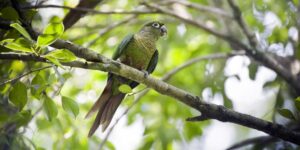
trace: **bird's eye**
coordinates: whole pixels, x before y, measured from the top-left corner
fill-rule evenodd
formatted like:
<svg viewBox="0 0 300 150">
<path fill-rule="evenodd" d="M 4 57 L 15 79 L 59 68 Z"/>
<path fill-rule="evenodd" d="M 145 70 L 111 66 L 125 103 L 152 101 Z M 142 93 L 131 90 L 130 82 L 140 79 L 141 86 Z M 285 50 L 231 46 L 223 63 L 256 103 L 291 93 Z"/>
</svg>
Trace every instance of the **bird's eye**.
<svg viewBox="0 0 300 150">
<path fill-rule="evenodd" d="M 159 28 L 161 26 L 157 23 L 153 23 L 152 26 L 155 28 Z"/>
</svg>

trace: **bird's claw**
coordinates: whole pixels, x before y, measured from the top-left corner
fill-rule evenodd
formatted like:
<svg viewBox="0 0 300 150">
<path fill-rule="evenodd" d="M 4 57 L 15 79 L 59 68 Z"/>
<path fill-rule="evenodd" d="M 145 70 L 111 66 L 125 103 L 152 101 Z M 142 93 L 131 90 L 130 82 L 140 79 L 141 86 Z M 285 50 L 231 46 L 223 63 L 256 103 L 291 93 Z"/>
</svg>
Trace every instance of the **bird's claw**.
<svg viewBox="0 0 300 150">
<path fill-rule="evenodd" d="M 147 78 L 149 75 L 148 71 L 144 70 L 140 70 L 144 73 L 144 78 Z"/>
</svg>

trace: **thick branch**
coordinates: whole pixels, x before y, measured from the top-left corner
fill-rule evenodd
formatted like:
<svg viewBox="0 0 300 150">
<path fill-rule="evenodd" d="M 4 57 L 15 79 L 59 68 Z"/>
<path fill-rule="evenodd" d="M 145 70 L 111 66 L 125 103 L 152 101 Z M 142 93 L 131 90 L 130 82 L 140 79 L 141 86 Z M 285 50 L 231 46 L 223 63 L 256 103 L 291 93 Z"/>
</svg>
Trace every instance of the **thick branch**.
<svg viewBox="0 0 300 150">
<path fill-rule="evenodd" d="M 190 93 L 166 83 L 162 81 L 149 76 L 146 79 L 143 72 L 136 69 L 107 58 L 106 59 L 105 63 L 86 62 L 76 61 L 67 63 L 63 63 L 63 65 L 68 66 L 82 68 L 105 71 L 109 72 L 125 77 L 129 79 L 146 85 L 151 88 L 152 88 L 161 94 L 170 96 L 191 107 L 201 112 L 201 114 L 205 116 L 210 119 L 216 119 L 223 122 L 230 122 L 234 123 L 262 131 L 275 137 L 281 138 L 296 144 L 300 144 L 300 133 L 296 132 L 277 124 L 267 121 L 245 114 L 240 113 L 226 108 L 223 106 L 208 103 L 203 101 L 199 99 L 199 97 L 195 96 Z M 38 56 L 27 55 L 5 54 L 0 54 L 0 59 L 16 59 L 28 61 L 31 56 L 33 61 L 38 61 L 45 62 L 44 58 L 38 58 Z M 100 58 L 98 61 L 101 62 Z M 101 57 L 105 58 L 104 56 Z"/>
<path fill-rule="evenodd" d="M 65 30 L 69 28 L 75 24 L 80 18 L 84 16 L 87 12 L 82 12 L 81 10 L 81 12 L 74 10 L 70 10 L 66 16 L 65 17 L 63 21 L 63 22 L 65 29 Z M 97 6 L 101 1 L 102 3 L 102 0 L 81 0 L 77 6 L 75 7 L 84 8 L 93 8 Z"/>
<path fill-rule="evenodd" d="M 217 59 L 227 58 L 231 56 L 240 55 L 244 55 L 244 52 L 234 52 L 229 54 L 223 53 L 218 53 L 210 55 L 197 57 L 192 59 L 173 69 L 164 75 L 161 79 L 161 80 L 166 82 L 174 75 L 180 71 L 202 60 L 206 60 Z M 135 101 L 124 111 L 120 117 L 116 119 L 116 120 L 111 126 L 106 134 L 104 138 L 100 144 L 99 149 L 101 150 L 106 142 L 108 138 L 112 132 L 114 128 L 122 117 L 126 115 L 133 106 L 139 102 L 143 96 L 147 94 L 150 90 L 150 88 L 147 88 L 140 91 L 134 93 L 134 94 L 138 93 L 139 94 L 135 97 Z"/>
<path fill-rule="evenodd" d="M 31 24 L 30 22 L 26 20 L 26 18 L 24 14 L 25 13 L 21 11 L 19 1 L 17 0 L 11 0 L 12 4 L 12 5 L 17 12 L 20 18 L 19 20 L 21 21 L 23 27 L 25 27 L 25 28 L 33 39 L 36 39 L 37 37 L 37 36 L 34 30 L 32 29 Z"/>
</svg>

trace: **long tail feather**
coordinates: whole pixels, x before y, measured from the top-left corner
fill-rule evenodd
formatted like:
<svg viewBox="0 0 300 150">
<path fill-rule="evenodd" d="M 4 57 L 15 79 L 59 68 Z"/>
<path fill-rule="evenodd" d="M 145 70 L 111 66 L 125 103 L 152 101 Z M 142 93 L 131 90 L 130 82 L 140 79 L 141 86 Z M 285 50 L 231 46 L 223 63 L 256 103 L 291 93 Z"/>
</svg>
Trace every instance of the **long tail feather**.
<svg viewBox="0 0 300 150">
<path fill-rule="evenodd" d="M 103 111 L 101 119 L 102 129 L 103 133 L 109 125 L 118 107 L 122 101 L 125 96 L 125 94 L 121 93 L 117 95 L 112 97 L 107 103 Z"/>
<path fill-rule="evenodd" d="M 87 114 L 86 115 L 85 117 L 86 119 L 92 116 L 95 112 L 99 111 L 99 109 L 101 109 L 107 102 L 111 96 L 112 84 L 112 80 L 109 80 L 108 79 L 107 84 L 103 91 L 101 95 L 98 99 L 94 104 Z"/>
<path fill-rule="evenodd" d="M 125 95 L 125 94 L 122 93 L 111 97 L 110 97 L 108 101 L 106 101 L 106 102 L 100 110 L 99 110 L 95 120 L 90 130 L 88 135 L 89 137 L 93 135 L 94 133 L 100 125 L 101 123 L 102 125 L 102 131 L 106 131 L 105 130 L 109 125 L 118 107 L 123 99 Z"/>
</svg>

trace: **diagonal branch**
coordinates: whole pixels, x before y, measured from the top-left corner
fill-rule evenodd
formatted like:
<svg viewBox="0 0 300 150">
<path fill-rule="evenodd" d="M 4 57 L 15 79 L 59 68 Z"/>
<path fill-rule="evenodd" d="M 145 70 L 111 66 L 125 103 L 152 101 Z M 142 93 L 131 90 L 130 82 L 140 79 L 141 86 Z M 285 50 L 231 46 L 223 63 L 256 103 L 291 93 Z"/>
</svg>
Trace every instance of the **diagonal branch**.
<svg viewBox="0 0 300 150">
<path fill-rule="evenodd" d="M 31 38 L 36 39 L 37 37 L 37 36 L 36 32 L 32 29 L 31 24 L 27 19 L 26 21 L 26 18 L 24 14 L 25 13 L 21 11 L 21 5 L 20 5 L 18 0 L 11 0 L 12 5 L 17 12 L 20 17 L 20 19 L 19 19 L 22 24 L 28 32 L 30 34 Z"/>
<path fill-rule="evenodd" d="M 281 125 L 267 121 L 245 114 L 234 111 L 227 108 L 223 106 L 209 103 L 205 102 L 198 97 L 188 92 L 159 80 L 149 76 L 145 78 L 144 73 L 136 69 L 113 60 L 107 58 L 103 56 L 101 57 L 106 58 L 104 63 L 75 61 L 66 63 L 62 63 L 63 65 L 73 67 L 89 69 L 94 70 L 99 70 L 112 73 L 146 85 L 147 86 L 155 90 L 161 94 L 166 95 L 172 97 L 185 104 L 201 112 L 201 114 L 210 119 L 215 119 L 224 122 L 229 122 L 234 123 L 261 131 L 278 138 L 300 145 L 300 133 L 292 130 Z M 38 56 L 28 55 L 4 54 L 0 54 L 0 59 L 10 59 L 29 60 L 28 58 L 32 57 L 32 61 L 36 60 L 37 61 L 45 62 L 45 59 Z M 104 59 L 95 60 L 99 62 L 104 61 Z"/>
<path fill-rule="evenodd" d="M 1 86 L 8 83 L 13 82 L 22 78 L 34 72 L 36 72 L 42 70 L 47 69 L 53 66 L 51 66 L 50 64 L 50 66 L 46 66 L 31 70 L 15 78 L 7 80 L 1 83 L 0 82 L 0 86 Z"/>
<path fill-rule="evenodd" d="M 167 0 L 160 2 L 164 4 L 177 3 L 183 5 L 189 8 L 192 8 L 201 12 L 209 12 L 209 13 L 224 17 L 232 19 L 233 18 L 231 14 L 229 14 L 222 9 L 219 8 L 206 6 L 194 3 L 188 1 L 178 0 Z"/>
<path fill-rule="evenodd" d="M 218 53 L 205 56 L 203 56 L 197 57 L 186 62 L 168 72 L 161 78 L 161 80 L 166 82 L 174 75 L 180 71 L 190 66 L 203 60 L 219 59 L 226 58 L 233 56 L 240 55 L 244 55 L 244 52 L 234 52 L 230 53 Z M 139 93 L 135 99 L 135 101 L 124 111 L 120 117 L 116 119 L 116 120 L 111 126 L 106 134 L 104 138 L 100 144 L 99 149 L 101 150 L 106 142 L 108 138 L 112 132 L 114 128 L 118 123 L 120 119 L 126 115 L 133 106 L 139 102 L 143 96 L 147 94 L 150 90 L 150 88 L 146 88 L 141 91 L 141 93 Z"/>
<path fill-rule="evenodd" d="M 69 28 L 75 24 L 80 18 L 84 16 L 87 12 L 82 12 L 81 10 L 81 12 L 74 10 L 70 10 L 67 14 L 63 20 L 63 25 L 64 23 L 65 30 Z M 84 8 L 93 8 L 97 6 L 97 4 L 101 3 L 103 1 L 101 0 L 80 0 L 79 4 L 75 7 Z"/>
<path fill-rule="evenodd" d="M 246 53 L 243 51 L 234 51 L 236 52 L 226 53 L 217 53 L 210 55 L 205 56 L 201 56 L 191 59 L 188 61 L 173 69 L 164 75 L 162 78 L 163 81 L 167 81 L 176 73 L 187 67 L 189 67 L 191 65 L 203 60 L 218 59 L 228 58 L 229 57 L 239 55 L 243 55 Z"/>
<path fill-rule="evenodd" d="M 248 40 L 251 46 L 251 47 L 256 48 L 257 43 L 256 40 L 255 35 L 252 33 L 251 32 L 248 28 L 243 18 L 242 19 L 242 14 L 240 9 L 239 8 L 235 3 L 233 0 L 228 0 L 228 2 L 230 6 L 232 9 L 234 17 L 236 21 L 242 29 Z"/>
<path fill-rule="evenodd" d="M 261 144 L 266 145 L 271 142 L 277 141 L 279 139 L 269 136 L 259 136 L 261 137 L 250 138 L 252 139 L 247 139 L 238 143 L 235 144 L 226 149 L 226 150 L 230 150 L 241 149 L 239 148 L 244 147 L 251 144 Z"/>
<path fill-rule="evenodd" d="M 104 35 L 115 28 L 116 28 L 131 21 L 137 17 L 136 15 L 132 15 L 128 17 L 123 20 L 119 21 L 120 22 L 110 23 L 112 24 L 103 29 L 99 31 L 97 37 L 93 40 L 88 43 L 86 47 L 91 47 L 89 46 L 93 45 Z"/>
</svg>

